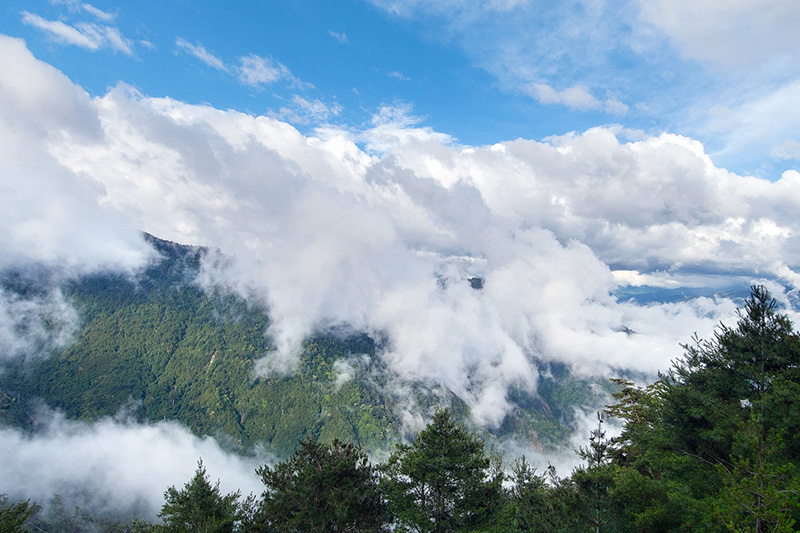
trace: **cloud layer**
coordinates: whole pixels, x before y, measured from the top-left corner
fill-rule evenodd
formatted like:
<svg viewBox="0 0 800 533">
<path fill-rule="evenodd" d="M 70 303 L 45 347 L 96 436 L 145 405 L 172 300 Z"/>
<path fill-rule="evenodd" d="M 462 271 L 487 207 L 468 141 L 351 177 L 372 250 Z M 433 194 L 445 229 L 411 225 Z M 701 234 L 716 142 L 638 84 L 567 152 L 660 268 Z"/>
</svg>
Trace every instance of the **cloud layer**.
<svg viewBox="0 0 800 533">
<path fill-rule="evenodd" d="M 190 480 L 201 457 L 212 483 L 220 482 L 220 490 L 225 494 L 241 490 L 244 497 L 251 493 L 259 494 L 264 488 L 254 470 L 261 464 L 257 458 L 249 459 L 226 453 L 214 439 L 196 437 L 178 424 L 165 422 L 151 425 L 131 424 L 108 419 L 89 424 L 66 421 L 54 414 L 34 436 L 9 428 L 0 428 L 0 445 L 4 451 L 4 459 L 0 464 L 0 477 L 3 481 L 3 490 L 13 502 L 30 499 L 44 505 L 53 494 L 62 495 L 69 509 L 76 505 L 88 513 L 110 513 L 118 516 L 132 512 L 154 521 L 164 502 L 164 491 L 170 486 L 181 488 Z"/>
<path fill-rule="evenodd" d="M 452 43 L 464 51 L 477 66 L 492 74 L 507 91 L 529 96 L 543 105 L 560 105 L 574 111 L 604 113 L 607 120 L 624 115 L 632 120 L 648 117 L 642 124 L 661 123 L 709 141 L 716 160 L 729 167 L 770 172 L 769 155 L 775 161 L 796 160 L 795 152 L 780 149 L 786 143 L 797 143 L 797 84 L 800 77 L 800 63 L 796 52 L 799 37 L 794 29 L 800 21 L 800 5 L 782 0 L 692 2 L 687 0 L 582 0 L 566 3 L 525 0 L 502 2 L 479 2 L 472 0 L 451 0 L 433 3 L 411 0 L 369 1 L 391 16 L 409 19 L 431 38 Z"/>
<path fill-rule="evenodd" d="M 797 287 L 800 173 L 788 171 L 776 182 L 739 176 L 715 167 L 698 141 L 675 135 L 647 136 L 609 127 L 537 141 L 519 140 L 487 146 L 459 146 L 449 136 L 419 125 L 407 106 L 383 107 L 367 129 L 325 128 L 308 137 L 278 119 L 145 96 L 122 84 L 94 100 L 51 67 L 36 60 L 18 39 L 0 38 L 0 102 L 8 194 L 3 194 L 0 223 L 12 238 L 2 244 L 6 264 L 38 261 L 81 269 L 134 268 L 149 257 L 138 230 L 176 241 L 217 247 L 228 259 L 206 265 L 207 278 L 262 299 L 269 305 L 278 352 L 270 363 L 275 369 L 291 369 L 301 340 L 316 328 L 346 322 L 359 329 L 387 334 L 390 342 L 383 356 L 398 375 L 446 387 L 466 400 L 479 424 L 498 425 L 509 408 L 506 392 L 511 385 L 536 389 L 538 360 L 563 360 L 581 375 L 615 375 L 621 368 L 651 374 L 666 368 L 694 332 L 707 337 L 720 319 L 734 316 L 731 301 L 700 298 L 686 303 L 640 306 L 612 296 L 619 284 L 645 282 L 662 286 L 738 286 L 766 278 L 778 279 L 792 290 Z M 467 281 L 474 276 L 485 280 L 478 291 Z"/>
</svg>

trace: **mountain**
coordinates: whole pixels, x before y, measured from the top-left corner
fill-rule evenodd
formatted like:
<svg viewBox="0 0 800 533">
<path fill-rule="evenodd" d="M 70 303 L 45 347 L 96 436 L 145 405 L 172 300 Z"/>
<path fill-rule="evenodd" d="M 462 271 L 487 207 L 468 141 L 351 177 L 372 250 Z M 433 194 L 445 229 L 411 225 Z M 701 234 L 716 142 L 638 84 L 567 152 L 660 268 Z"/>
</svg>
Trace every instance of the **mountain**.
<svg viewBox="0 0 800 533">
<path fill-rule="evenodd" d="M 9 309 L 23 310 L 11 329 L 19 339 L 3 360 L 0 376 L 0 422 L 34 431 L 42 404 L 76 420 L 93 421 L 114 415 L 140 421 L 176 420 L 186 425 L 196 434 L 213 436 L 233 450 L 248 450 L 259 443 L 280 457 L 290 454 L 300 440 L 309 436 L 326 443 L 335 439 L 358 442 L 368 450 L 378 450 L 403 437 L 403 411 L 427 416 L 438 405 L 447 405 L 464 421 L 470 413 L 464 401 L 433 383 L 401 381 L 380 357 L 386 340 L 343 326 L 319 331 L 304 341 L 297 367 L 286 375 L 259 370 L 258 362 L 275 350 L 267 333 L 270 322 L 267 308 L 219 287 L 202 287 L 197 281 L 207 249 L 174 243 L 145 235 L 161 258 L 134 275 L 109 272 L 66 278 L 40 267 L 2 272 L 2 294 Z M 508 398 L 514 407 L 499 428 L 481 431 L 491 443 L 513 439 L 529 447 L 552 448 L 565 444 L 574 430 L 576 409 L 596 405 L 604 384 L 574 378 L 565 365 L 541 363 L 537 393 L 513 389 Z M 483 284 L 467 280 L 478 291 Z"/>
</svg>

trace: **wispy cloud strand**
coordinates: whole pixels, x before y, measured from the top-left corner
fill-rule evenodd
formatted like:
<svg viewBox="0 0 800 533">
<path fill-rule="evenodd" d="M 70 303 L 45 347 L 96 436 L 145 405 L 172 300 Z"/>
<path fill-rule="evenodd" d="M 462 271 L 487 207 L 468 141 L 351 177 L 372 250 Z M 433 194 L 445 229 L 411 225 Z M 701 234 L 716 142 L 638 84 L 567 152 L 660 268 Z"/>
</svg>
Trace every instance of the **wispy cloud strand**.
<svg viewBox="0 0 800 533">
<path fill-rule="evenodd" d="M 210 52 L 203 46 L 200 44 L 193 44 L 181 37 L 176 37 L 175 44 L 177 46 L 178 50 L 191 56 L 199 60 L 203 63 L 217 70 L 225 72 L 229 72 L 228 66 L 224 63 L 222 59 Z"/>
<path fill-rule="evenodd" d="M 133 55 L 132 41 L 122 36 L 118 28 L 101 24 L 82 22 L 75 25 L 70 25 L 58 20 L 54 21 L 48 20 L 24 10 L 22 14 L 22 22 L 46 33 L 50 38 L 59 43 L 81 47 L 93 51 L 105 48 L 128 55 Z"/>
</svg>

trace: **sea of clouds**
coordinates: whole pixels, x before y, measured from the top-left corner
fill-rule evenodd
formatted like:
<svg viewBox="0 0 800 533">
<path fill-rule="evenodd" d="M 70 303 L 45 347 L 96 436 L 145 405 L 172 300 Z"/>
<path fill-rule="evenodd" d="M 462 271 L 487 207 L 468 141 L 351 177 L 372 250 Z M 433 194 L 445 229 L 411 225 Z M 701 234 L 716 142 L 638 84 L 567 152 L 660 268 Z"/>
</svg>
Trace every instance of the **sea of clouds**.
<svg viewBox="0 0 800 533">
<path fill-rule="evenodd" d="M 720 320 L 735 320 L 735 305 L 730 299 L 710 297 L 643 306 L 614 296 L 620 286 L 731 288 L 764 282 L 782 302 L 799 286 L 800 172 L 787 171 L 776 181 L 736 175 L 714 165 L 698 141 L 672 134 L 650 136 L 609 126 L 538 141 L 521 139 L 484 146 L 463 146 L 454 138 L 421 125 L 408 108 L 387 106 L 377 111 L 371 124 L 360 129 L 327 126 L 308 136 L 278 119 L 144 95 L 123 83 L 94 98 L 56 69 L 34 58 L 22 40 L 0 36 L 0 233 L 0 269 L 44 264 L 66 276 L 96 271 L 136 271 L 155 256 L 140 232 L 220 251 L 204 264 L 204 283 L 226 286 L 268 305 L 277 350 L 264 365 L 272 371 L 291 372 L 302 339 L 316 329 L 343 324 L 390 339 L 382 356 L 396 375 L 450 389 L 468 403 L 475 423 L 496 427 L 509 410 L 508 387 L 537 387 L 537 361 L 563 361 L 580 377 L 612 377 L 623 368 L 649 377 L 667 368 L 695 332 L 708 338 Z M 7 458 L 2 478 L 28 496 L 35 493 L 22 482 L 36 456 L 61 446 L 75 454 L 58 460 L 71 468 L 40 475 L 53 487 L 82 468 L 110 474 L 137 461 L 164 475 L 149 478 L 146 488 L 131 476 L 126 490 L 155 504 L 167 485 L 187 481 L 201 452 L 211 469 L 215 446 L 171 425 L 137 426 L 111 420 L 85 426 L 58 420 L 36 437 L 0 429 Z M 62 336 L 52 342 L 67 342 L 75 316 L 60 294 L 25 300 L 0 294 L 0 359 L 30 352 L 40 333 L 20 327 L 28 315 L 63 312 Z M 174 471 L 161 467 L 171 445 L 179 456 Z M 94 462 L 77 459 L 95 446 Z M 467 280 L 482 277 L 483 289 L 475 290 Z"/>
</svg>

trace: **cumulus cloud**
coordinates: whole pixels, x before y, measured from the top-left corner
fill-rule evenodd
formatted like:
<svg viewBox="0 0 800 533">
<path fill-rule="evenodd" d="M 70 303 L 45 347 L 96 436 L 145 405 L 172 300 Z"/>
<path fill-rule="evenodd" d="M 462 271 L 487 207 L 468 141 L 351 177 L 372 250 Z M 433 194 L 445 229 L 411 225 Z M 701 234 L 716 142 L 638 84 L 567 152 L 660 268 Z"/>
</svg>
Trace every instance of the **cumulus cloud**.
<svg viewBox="0 0 800 533">
<path fill-rule="evenodd" d="M 155 521 L 162 505 L 164 491 L 170 486 L 182 487 L 192 476 L 201 457 L 212 482 L 220 481 L 220 489 L 226 494 L 240 489 L 244 496 L 252 492 L 258 495 L 264 488 L 254 470 L 268 458 L 246 458 L 226 453 L 213 438 L 197 438 L 181 425 L 165 422 L 149 425 L 140 425 L 106 418 L 92 424 L 66 421 L 58 414 L 50 414 L 35 434 L 28 434 L 16 429 L 0 428 L 0 441 L 5 457 L 0 466 L 3 489 L 12 501 L 30 499 L 44 505 L 54 493 L 61 495 L 69 506 L 79 506 L 82 510 L 95 514 L 111 513 L 118 516 L 130 512 L 142 513 L 146 519 Z"/>
<path fill-rule="evenodd" d="M 620 141 L 617 128 L 598 128 L 539 141 L 519 140 L 487 146 L 460 146 L 449 136 L 424 126 L 408 104 L 383 105 L 367 128 L 359 131 L 326 127 L 308 137 L 281 120 L 144 96 L 122 85 L 93 100 L 46 65 L 36 62 L 18 41 L 9 41 L 5 56 L 55 79 L 46 95 L 78 102 L 63 121 L 91 125 L 90 135 L 49 135 L 58 119 L 40 112 L 37 99 L 15 118 L 41 126 L 22 140 L 48 167 L 32 167 L 31 175 L 58 175 L 68 192 L 87 179 L 103 192 L 81 196 L 91 207 L 76 213 L 74 223 L 93 220 L 104 212 L 161 238 L 218 248 L 227 259 L 205 264 L 207 281 L 227 285 L 268 303 L 272 320 L 270 333 L 279 349 L 265 366 L 290 371 L 302 339 L 317 328 L 346 323 L 357 329 L 386 335 L 388 342 L 381 356 L 394 374 L 455 392 L 470 405 L 476 422 L 496 426 L 511 407 L 506 393 L 510 387 L 536 388 L 539 361 L 563 361 L 582 376 L 612 376 L 624 368 L 650 375 L 666 368 L 694 332 L 708 337 L 719 320 L 733 318 L 733 304 L 727 299 L 701 298 L 686 302 L 641 306 L 612 295 L 625 279 L 635 283 L 745 285 L 752 280 L 780 279 L 792 290 L 797 290 L 800 173 L 788 172 L 777 182 L 739 176 L 714 166 L 700 142 L 670 134 Z M 27 181 L 15 176 L 8 185 L 24 192 Z M 125 225 L 102 224 L 117 239 Z M 472 288 L 471 278 L 482 279 L 482 289 Z M 36 205 L 32 198 L 17 203 Z"/>
<path fill-rule="evenodd" d="M 0 229 L 5 237 L 1 246 L 0 268 L 26 263 L 43 263 L 49 266 L 83 271 L 105 268 L 131 270 L 145 263 L 150 255 L 149 248 L 141 237 L 139 223 L 105 206 L 103 186 L 90 175 L 74 173 L 56 161 L 50 150 L 67 138 L 99 141 L 104 135 L 100 120 L 88 95 L 54 68 L 36 60 L 20 40 L 1 36 L 0 41 L 0 138 L 0 159 L 4 178 L 0 198 Z"/>
<path fill-rule="evenodd" d="M 118 28 L 102 24 L 81 22 L 73 26 L 59 20 L 53 21 L 44 19 L 38 15 L 23 11 L 22 16 L 23 23 L 34 27 L 46 33 L 56 42 L 80 47 L 95 51 L 106 47 L 129 56 L 133 54 L 132 41 L 122 36 Z"/>
</svg>

